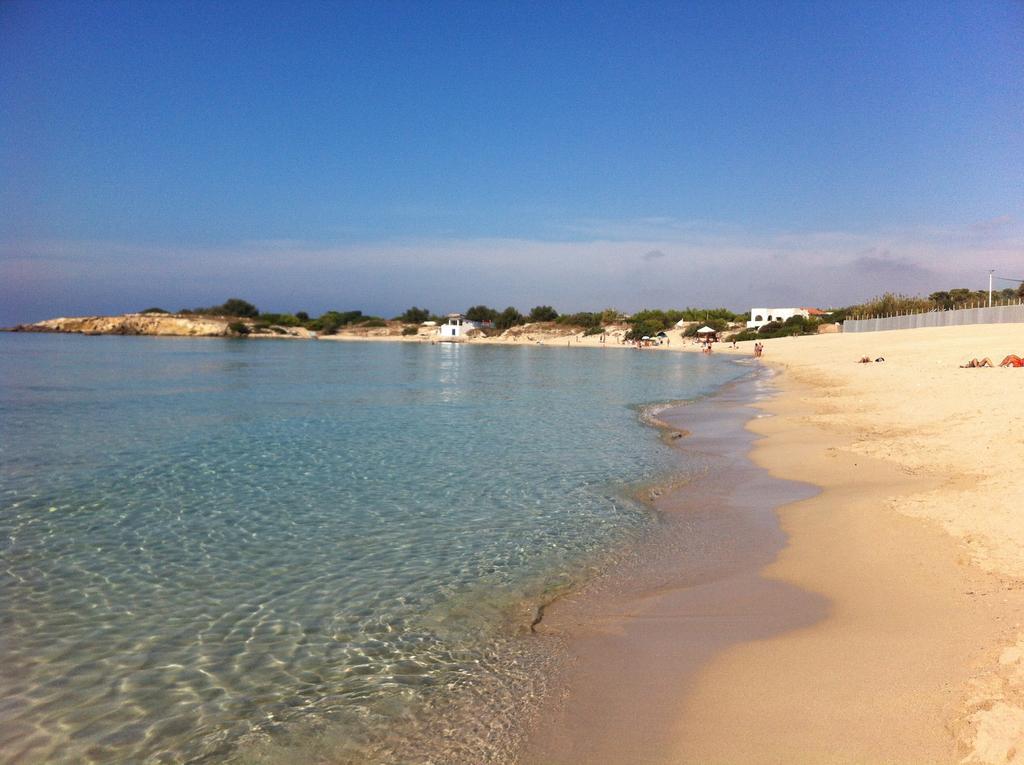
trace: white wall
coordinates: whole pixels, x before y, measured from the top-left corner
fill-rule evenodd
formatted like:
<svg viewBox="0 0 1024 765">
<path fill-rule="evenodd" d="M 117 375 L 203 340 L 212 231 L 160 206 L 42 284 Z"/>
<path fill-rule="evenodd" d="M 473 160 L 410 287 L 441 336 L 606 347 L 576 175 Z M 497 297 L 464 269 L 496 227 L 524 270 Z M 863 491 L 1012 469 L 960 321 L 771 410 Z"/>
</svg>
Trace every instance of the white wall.
<svg viewBox="0 0 1024 765">
<path fill-rule="evenodd" d="M 758 328 L 773 321 L 778 321 L 782 322 L 794 316 L 798 315 L 808 318 L 810 314 L 806 310 L 799 308 L 760 308 L 756 307 L 751 309 L 751 320 L 746 323 L 747 328 Z"/>
<path fill-rule="evenodd" d="M 1017 303 L 1001 306 L 935 311 L 913 314 L 857 320 L 847 320 L 842 323 L 843 332 L 860 332 L 947 326 L 955 326 L 975 324 L 1024 322 L 1024 304 Z"/>
</svg>

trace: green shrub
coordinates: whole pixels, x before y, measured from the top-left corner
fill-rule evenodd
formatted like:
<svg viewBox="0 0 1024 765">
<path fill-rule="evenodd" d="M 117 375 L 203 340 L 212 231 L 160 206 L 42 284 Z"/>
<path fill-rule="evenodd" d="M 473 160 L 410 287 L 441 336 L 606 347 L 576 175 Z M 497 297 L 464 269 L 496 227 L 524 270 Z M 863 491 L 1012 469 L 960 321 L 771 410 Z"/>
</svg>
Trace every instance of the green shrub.
<svg viewBox="0 0 1024 765">
<path fill-rule="evenodd" d="M 250 334 L 250 327 L 243 322 L 239 321 L 229 323 L 228 330 L 237 335 L 244 336 Z"/>
<path fill-rule="evenodd" d="M 602 326 L 592 326 L 586 328 L 583 333 L 583 336 L 588 336 L 602 334 L 606 331 Z"/>
<path fill-rule="evenodd" d="M 604 325 L 623 322 L 623 314 L 616 309 L 612 308 L 605 308 L 600 314 L 599 324 Z"/>
<path fill-rule="evenodd" d="M 357 310 L 353 311 L 342 312 L 331 310 L 326 312 L 315 320 L 309 322 L 308 327 L 325 335 L 331 335 L 336 334 L 337 330 L 342 326 L 350 324 L 364 318 L 361 311 Z"/>
<path fill-rule="evenodd" d="M 628 321 L 632 324 L 639 322 L 656 322 L 660 324 L 660 329 L 664 330 L 674 326 L 681 320 L 689 322 L 699 322 L 718 329 L 723 329 L 731 322 L 736 321 L 743 316 L 724 308 L 687 308 L 682 310 L 674 309 L 667 310 L 653 309 L 644 309 L 632 315 Z"/>
<path fill-rule="evenodd" d="M 418 327 L 404 327 L 401 334 L 404 336 L 410 336 L 418 334 Z"/>
<path fill-rule="evenodd" d="M 650 318 L 633 324 L 632 328 L 626 333 L 625 339 L 628 341 L 638 340 L 645 336 L 653 337 L 663 330 L 661 320 L 654 318 Z"/>
<path fill-rule="evenodd" d="M 387 322 L 382 319 L 376 318 L 371 318 L 364 321 L 359 322 L 360 326 L 377 328 L 378 327 L 387 327 Z"/>
<path fill-rule="evenodd" d="M 259 316 L 259 311 L 254 305 L 244 300 L 237 298 L 231 298 L 219 307 L 224 315 L 252 318 Z"/>
<path fill-rule="evenodd" d="M 580 312 L 575 314 L 561 315 L 555 320 L 560 324 L 585 328 L 591 328 L 601 326 L 601 314 L 589 312 Z"/>
<path fill-rule="evenodd" d="M 496 317 L 495 322 L 495 327 L 500 330 L 506 330 L 514 326 L 525 324 L 525 319 L 519 311 L 515 307 L 509 306 Z"/>
<path fill-rule="evenodd" d="M 737 342 L 752 340 L 756 340 L 760 337 L 757 331 L 753 329 L 745 329 L 731 337 L 732 341 Z"/>
<path fill-rule="evenodd" d="M 145 314 L 166 314 L 170 313 L 166 310 L 158 307 L 151 307 L 139 312 Z"/>
<path fill-rule="evenodd" d="M 209 307 L 200 307 L 189 310 L 184 308 L 180 313 L 221 316 L 233 316 L 247 318 L 256 318 L 260 315 L 258 309 L 252 304 L 244 300 L 237 298 L 230 298 L 221 305 Z"/>
<path fill-rule="evenodd" d="M 496 321 L 498 314 L 496 310 L 484 305 L 477 305 L 468 309 L 465 314 L 465 318 L 470 321 L 481 322 Z"/>
<path fill-rule="evenodd" d="M 646 330 L 639 333 L 638 338 L 644 335 L 654 335 L 658 332 L 668 328 L 674 324 L 673 316 L 659 309 L 644 309 L 632 315 L 628 321 L 635 329 L 642 324 Z"/>
<path fill-rule="evenodd" d="M 551 306 L 545 305 L 540 306 L 536 306 L 530 310 L 529 318 L 531 322 L 551 322 L 557 320 L 559 316 L 558 312 Z"/>
<path fill-rule="evenodd" d="M 430 316 L 429 310 L 424 308 L 419 308 L 413 305 L 396 319 L 404 323 L 416 324 L 420 324 L 428 320 Z"/>
<path fill-rule="evenodd" d="M 848 318 L 848 309 L 834 309 L 820 318 L 821 323 L 827 323 L 829 324 L 836 323 L 840 324 Z"/>
<path fill-rule="evenodd" d="M 849 312 L 858 316 L 884 316 L 906 312 L 925 312 L 933 309 L 936 305 L 930 300 L 888 292 L 861 304 L 850 308 Z M 972 293 L 968 290 L 952 290 L 947 294 L 952 297 L 952 303 L 956 304 L 965 299 L 969 299 Z"/>
<path fill-rule="evenodd" d="M 745 329 L 732 338 L 737 341 L 774 338 L 813 334 L 817 334 L 818 327 L 822 322 L 816 318 L 807 318 L 799 315 L 791 317 L 784 322 L 773 321 L 763 325 L 757 329 Z"/>
<path fill-rule="evenodd" d="M 302 324 L 301 320 L 295 315 L 284 313 L 262 313 L 259 318 L 268 324 L 273 324 L 281 326 L 289 326 L 296 327 Z"/>
</svg>

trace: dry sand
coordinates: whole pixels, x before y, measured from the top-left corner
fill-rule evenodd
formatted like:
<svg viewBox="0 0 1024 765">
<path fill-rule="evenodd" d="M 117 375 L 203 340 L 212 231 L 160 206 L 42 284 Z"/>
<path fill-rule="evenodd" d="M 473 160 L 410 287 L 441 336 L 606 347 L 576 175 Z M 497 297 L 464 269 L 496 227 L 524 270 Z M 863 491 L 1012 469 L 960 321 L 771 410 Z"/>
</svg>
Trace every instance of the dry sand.
<svg viewBox="0 0 1024 765">
<path fill-rule="evenodd" d="M 752 429 L 765 437 L 755 446 L 754 460 L 778 476 L 817 483 L 826 489 L 820 496 L 783 508 L 780 516 L 791 543 L 764 574 L 826 596 L 832 603 L 830 617 L 815 627 L 729 649 L 706 666 L 688 699 L 678 732 L 679 752 L 670 761 L 725 762 L 1024 762 L 1024 589 L 1024 514 L 1022 510 L 1024 432 L 1014 422 L 1024 400 L 1024 369 L 959 369 L 969 358 L 1024 353 L 1024 325 L 982 325 L 772 340 L 766 343 L 765 360 L 781 367 L 780 396 L 764 408 L 775 417 L 754 420 Z M 886 358 L 884 363 L 856 364 L 862 356 Z"/>
<path fill-rule="evenodd" d="M 763 415 L 748 425 L 761 439 L 753 446 L 753 460 L 775 476 L 818 484 L 824 492 L 781 507 L 778 513 L 789 544 L 747 584 L 759 594 L 745 601 L 734 588 L 703 602 L 691 586 L 649 592 L 590 621 L 569 626 L 570 644 L 578 658 L 558 736 L 542 733 L 536 763 L 1024 763 L 1024 515 L 1021 511 L 1024 434 L 1013 417 L 1024 402 L 1024 369 L 959 369 L 969 358 L 1024 353 L 1023 325 L 974 326 L 768 340 L 764 360 L 779 370 L 776 397 L 759 405 Z M 719 639 L 731 624 L 761 624 L 762 635 L 736 630 L 742 641 Z M 700 663 L 677 661 L 679 644 L 700 652 Z M 688 629 L 719 636 L 707 643 L 694 639 Z M 884 357 L 885 363 L 858 364 L 861 356 Z M 811 620 L 815 600 L 828 604 Z"/>
</svg>

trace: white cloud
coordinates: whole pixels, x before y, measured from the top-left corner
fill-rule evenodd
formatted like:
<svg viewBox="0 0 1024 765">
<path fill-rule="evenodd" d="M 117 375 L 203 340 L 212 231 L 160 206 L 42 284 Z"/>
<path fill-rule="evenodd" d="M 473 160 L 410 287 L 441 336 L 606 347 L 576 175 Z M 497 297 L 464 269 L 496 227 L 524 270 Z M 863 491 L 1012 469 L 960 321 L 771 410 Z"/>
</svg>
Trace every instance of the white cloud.
<svg viewBox="0 0 1024 765">
<path fill-rule="evenodd" d="M 603 225 L 623 236 L 567 241 L 516 239 L 403 240 L 334 245 L 283 239 L 204 248 L 140 245 L 124 242 L 33 242 L 0 244 L 0 323 L 32 320 L 50 315 L 135 309 L 154 304 L 172 308 L 216 302 L 237 294 L 268 310 L 318 310 L 353 307 L 389 315 L 415 303 L 442 312 L 482 302 L 501 307 L 511 304 L 524 310 L 541 303 L 569 311 L 615 306 L 628 311 L 647 306 L 721 305 L 740 310 L 756 304 L 845 305 L 889 290 L 917 295 L 958 286 L 982 288 L 991 267 L 1010 276 L 1019 275 L 1024 228 L 1012 220 L 1000 220 L 999 225 L 919 228 L 865 232 L 830 231 L 750 233 L 660 218 Z"/>
</svg>

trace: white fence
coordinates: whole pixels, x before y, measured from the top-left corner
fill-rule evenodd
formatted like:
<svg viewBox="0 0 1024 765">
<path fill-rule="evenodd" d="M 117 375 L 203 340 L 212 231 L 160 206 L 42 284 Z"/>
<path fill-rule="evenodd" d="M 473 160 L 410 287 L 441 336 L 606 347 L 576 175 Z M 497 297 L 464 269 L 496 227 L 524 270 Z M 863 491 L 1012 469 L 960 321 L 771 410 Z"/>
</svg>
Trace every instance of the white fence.
<svg viewBox="0 0 1024 765">
<path fill-rule="evenodd" d="M 843 321 L 843 332 L 862 332 L 978 324 L 1024 322 L 1024 303 L 1017 303 L 988 307 L 980 307 L 899 315 Z"/>
</svg>

